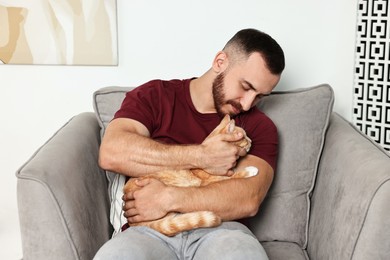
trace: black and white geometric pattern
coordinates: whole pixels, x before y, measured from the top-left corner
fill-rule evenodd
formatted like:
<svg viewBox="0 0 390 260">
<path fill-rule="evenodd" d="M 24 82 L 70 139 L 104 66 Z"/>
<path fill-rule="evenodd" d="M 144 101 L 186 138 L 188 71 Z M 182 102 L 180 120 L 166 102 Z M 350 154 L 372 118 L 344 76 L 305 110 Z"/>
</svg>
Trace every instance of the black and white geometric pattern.
<svg viewBox="0 0 390 260">
<path fill-rule="evenodd" d="M 389 0 L 358 0 L 358 18 L 357 23 L 355 67 L 354 89 L 353 116 L 353 122 L 357 126 L 366 134 L 386 149 L 390 151 L 390 53 L 390 13 Z"/>
</svg>

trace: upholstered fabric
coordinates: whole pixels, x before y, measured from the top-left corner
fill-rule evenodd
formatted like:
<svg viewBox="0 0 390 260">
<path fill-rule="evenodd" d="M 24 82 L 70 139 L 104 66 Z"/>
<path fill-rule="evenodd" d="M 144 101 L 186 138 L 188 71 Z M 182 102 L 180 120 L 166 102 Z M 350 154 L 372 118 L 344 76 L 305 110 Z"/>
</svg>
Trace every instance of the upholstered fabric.
<svg viewBox="0 0 390 260">
<path fill-rule="evenodd" d="M 101 135 L 103 135 L 108 124 L 112 119 L 115 113 L 120 107 L 126 93 L 132 89 L 134 89 L 130 87 L 106 87 L 98 90 L 94 92 L 93 97 L 93 106 L 100 126 L 102 130 Z"/>
<path fill-rule="evenodd" d="M 334 115 L 327 134 L 327 140 L 320 166 L 316 187 L 313 194 L 309 234 L 308 253 L 314 259 L 389 259 L 390 255 L 390 165 L 389 154 L 379 147 L 340 117 Z"/>
<path fill-rule="evenodd" d="M 325 134 L 333 104 L 333 92 L 329 85 L 321 85 L 315 87 L 298 90 L 282 92 L 275 92 L 266 98 L 259 104 L 259 108 L 271 118 L 278 128 L 280 142 L 278 163 L 273 184 L 256 217 L 252 219 L 251 228 L 260 241 L 271 241 L 276 240 L 294 242 L 305 248 L 307 241 L 307 229 L 310 207 L 310 193 L 314 186 L 317 168 L 323 146 Z"/>
<path fill-rule="evenodd" d="M 292 91 L 276 92 L 266 98 L 259 104 L 259 108 L 267 114 L 275 123 L 278 128 L 280 141 L 280 152 L 275 181 L 266 200 L 265 200 L 257 218 L 252 221 L 253 230 L 260 241 L 280 240 L 298 243 L 302 248 L 306 246 L 308 217 L 310 206 L 309 194 L 313 186 L 318 162 L 324 140 L 325 133 L 333 103 L 333 91 L 327 84 L 315 87 Z M 98 120 L 104 132 L 105 128 L 120 105 L 125 95 L 131 88 L 109 87 L 97 91 L 94 95 L 94 105 Z M 108 172 L 108 178 L 113 181 L 114 175 Z M 113 184 L 111 189 L 116 188 Z"/>
<path fill-rule="evenodd" d="M 107 126 L 112 119 L 115 113 L 120 107 L 127 91 L 134 89 L 130 87 L 106 87 L 96 91 L 93 96 L 93 105 L 98 122 L 101 128 L 101 137 L 103 136 Z M 108 176 L 109 180 L 113 180 L 113 173 L 108 172 Z"/>
<path fill-rule="evenodd" d="M 315 106 L 323 106 L 325 110 L 330 108 L 332 102 L 330 87 L 322 86 L 310 89 L 284 93 L 274 93 L 260 105 L 279 127 L 281 142 L 278 170 L 275 176 L 275 182 L 259 214 L 252 220 L 252 230 L 263 240 L 262 244 L 271 260 L 297 259 L 314 259 L 318 260 L 337 259 L 365 260 L 370 259 L 388 259 L 390 254 L 390 161 L 389 154 L 339 116 L 333 113 L 326 135 L 323 152 L 306 154 L 313 142 L 321 143 L 322 137 L 319 127 L 321 120 L 312 117 L 319 112 Z M 35 153 L 17 172 L 18 181 L 18 206 L 24 259 L 91 259 L 102 244 L 109 239 L 111 232 L 108 217 L 109 212 L 106 180 L 103 172 L 98 166 L 97 158 L 100 139 L 100 125 L 107 124 L 117 108 L 111 106 L 113 101 L 118 108 L 127 90 L 108 88 L 94 96 L 100 111 L 97 118 L 93 113 L 85 113 L 75 116 Z M 310 213 L 307 249 L 302 249 L 302 243 L 290 241 L 304 241 L 308 212 Z M 305 173 L 309 168 L 313 168 L 314 175 L 303 175 L 296 169 L 303 169 Z M 312 164 L 316 164 L 320 154 L 320 162 L 316 179 Z M 315 138 L 309 131 L 316 131 L 320 132 Z M 274 219 L 263 215 L 269 213 Z M 312 199 L 309 209 L 308 198 Z M 308 161 L 302 161 L 306 156 Z M 102 110 L 104 105 L 109 107 Z M 101 116 L 99 124 L 97 120 Z"/>
<path fill-rule="evenodd" d="M 103 243 L 109 239 L 112 230 L 108 220 L 108 197 L 106 191 L 107 184 L 103 171 L 97 166 L 98 151 L 100 139 L 99 132 L 99 127 L 93 113 L 83 113 L 73 118 L 65 125 L 30 158 L 17 172 L 18 182 L 17 188 L 18 192 L 18 203 L 20 224 L 22 236 L 23 253 L 25 259 L 90 259 Z"/>
<path fill-rule="evenodd" d="M 115 113 L 119 109 L 127 91 L 128 92 L 133 88 L 127 87 L 106 87 L 96 91 L 93 96 L 93 104 L 97 119 L 101 129 L 100 133 L 102 138 L 107 126 L 112 119 Z M 123 203 L 122 198 L 123 193 L 122 190 L 126 180 L 125 176 L 108 171 L 106 171 L 106 174 L 108 182 L 108 192 L 110 200 L 110 222 L 114 229 L 113 236 L 115 236 L 127 222 L 123 215 L 122 204 Z"/>
<path fill-rule="evenodd" d="M 294 243 L 288 242 L 283 242 L 277 241 L 279 242 L 263 242 L 261 243 L 265 250 L 269 259 L 274 260 L 307 260 L 308 258 L 306 251 L 300 247 L 300 246 Z"/>
</svg>

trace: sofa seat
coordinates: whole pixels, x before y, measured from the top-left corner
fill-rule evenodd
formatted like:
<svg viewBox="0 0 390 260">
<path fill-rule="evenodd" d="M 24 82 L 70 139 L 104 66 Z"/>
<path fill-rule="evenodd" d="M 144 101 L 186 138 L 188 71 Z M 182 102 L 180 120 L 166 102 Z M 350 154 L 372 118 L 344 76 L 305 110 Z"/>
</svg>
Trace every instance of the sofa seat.
<svg viewBox="0 0 390 260">
<path fill-rule="evenodd" d="M 265 250 L 270 260 L 307 260 L 308 258 L 305 249 L 304 251 L 301 247 L 294 243 L 288 242 L 284 242 L 277 241 L 273 242 L 263 242 L 261 243 Z"/>
</svg>

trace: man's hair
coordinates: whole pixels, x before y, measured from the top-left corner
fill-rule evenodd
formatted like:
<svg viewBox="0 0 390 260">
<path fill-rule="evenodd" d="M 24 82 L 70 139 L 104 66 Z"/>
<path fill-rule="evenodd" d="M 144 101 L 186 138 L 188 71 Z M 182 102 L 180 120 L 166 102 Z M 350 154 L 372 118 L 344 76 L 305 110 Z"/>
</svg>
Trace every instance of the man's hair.
<svg viewBox="0 0 390 260">
<path fill-rule="evenodd" d="M 280 75 L 284 69 L 285 63 L 284 52 L 280 46 L 272 37 L 265 33 L 261 31 L 254 29 L 244 29 L 239 31 L 228 41 L 223 50 L 231 54 L 236 55 L 244 55 L 247 59 L 252 53 L 257 52 L 261 54 L 264 59 L 267 67 L 272 74 L 276 75 Z"/>
</svg>

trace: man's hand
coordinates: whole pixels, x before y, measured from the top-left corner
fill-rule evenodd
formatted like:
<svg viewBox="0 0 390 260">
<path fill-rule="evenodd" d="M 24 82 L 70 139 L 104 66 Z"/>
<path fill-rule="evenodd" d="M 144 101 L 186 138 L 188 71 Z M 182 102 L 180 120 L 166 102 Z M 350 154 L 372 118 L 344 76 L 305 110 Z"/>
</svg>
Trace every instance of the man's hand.
<svg viewBox="0 0 390 260">
<path fill-rule="evenodd" d="M 234 173 L 232 169 L 236 166 L 238 158 L 246 155 L 246 150 L 237 146 L 232 143 L 243 139 L 242 133 L 226 133 L 207 137 L 201 145 L 203 149 L 202 151 L 203 159 L 201 163 L 201 168 L 211 174 L 216 175 L 226 175 L 230 176 Z"/>
<path fill-rule="evenodd" d="M 142 179 L 136 180 L 136 184 L 140 187 L 140 189 L 132 192 L 129 192 L 123 195 L 124 204 L 123 207 L 124 213 L 124 217 L 127 218 L 128 223 L 132 223 L 159 219 L 163 217 L 168 213 L 168 209 L 163 205 L 169 205 L 167 204 L 169 193 L 167 190 L 167 186 L 158 180 L 151 178 Z"/>
</svg>

